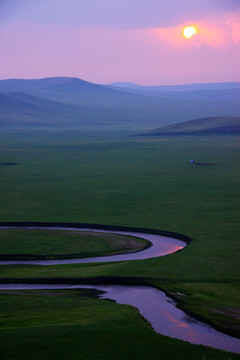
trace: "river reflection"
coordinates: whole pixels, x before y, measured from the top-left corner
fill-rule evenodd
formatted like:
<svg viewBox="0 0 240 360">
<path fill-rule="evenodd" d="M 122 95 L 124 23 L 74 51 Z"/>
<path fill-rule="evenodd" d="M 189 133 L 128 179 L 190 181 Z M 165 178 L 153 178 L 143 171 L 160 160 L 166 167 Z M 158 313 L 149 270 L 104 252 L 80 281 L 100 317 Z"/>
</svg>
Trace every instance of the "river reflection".
<svg viewBox="0 0 240 360">
<path fill-rule="evenodd" d="M 149 287 L 135 286 L 109 285 L 79 285 L 17 284 L 0 284 L 0 290 L 23 289 L 62 289 L 85 288 L 93 288 L 105 291 L 101 298 L 110 298 L 121 304 L 131 305 L 139 309 L 140 313 L 151 323 L 153 328 L 160 334 L 197 344 L 205 345 L 233 352 L 240 352 L 240 340 L 218 332 L 205 324 L 196 320 L 175 307 L 175 303 L 162 292 L 154 288 Z M 22 264 L 43 265 L 55 265 L 77 263 L 104 262 L 135 260 L 147 259 L 166 255 L 180 250 L 186 246 L 185 242 L 175 239 L 154 234 L 138 233 L 127 231 L 120 231 L 71 228 L 51 227 L 52 229 L 79 231 L 107 232 L 140 237 L 150 241 L 153 245 L 145 250 L 134 253 L 90 258 L 55 260 L 17 261 L 0 261 L 0 265 Z M 23 227 L 36 229 L 38 227 Z M 44 227 L 49 229 L 50 227 Z"/>
<path fill-rule="evenodd" d="M 159 235 L 153 234 L 141 233 L 126 231 L 100 230 L 96 229 L 82 228 L 72 228 L 50 227 L 41 227 L 41 229 L 70 230 L 68 231 L 87 231 L 109 233 L 113 233 L 131 236 L 139 237 L 147 240 L 151 242 L 152 246 L 144 250 L 138 252 L 125 254 L 84 258 L 56 260 L 18 260 L 0 261 L 0 265 L 13 265 L 17 264 L 42 265 L 59 265 L 63 264 L 86 263 L 113 262 L 120 261 L 139 260 L 163 256 L 170 254 L 182 249 L 186 246 L 186 243 L 180 240 Z M 16 227 L 19 228 L 38 229 L 38 227 Z M 3 228 L 15 228 L 13 227 L 0 227 Z"/>
<path fill-rule="evenodd" d="M 137 308 L 140 312 L 151 324 L 155 331 L 161 334 L 189 342 L 195 344 L 200 344 L 237 353 L 240 352 L 240 340 L 221 333 L 215 330 L 209 326 L 187 315 L 182 311 L 177 308 L 173 300 L 167 297 L 163 292 L 151 287 L 139 286 L 107 285 L 65 285 L 35 284 L 0 284 L 0 290 L 29 289 L 64 289 L 87 288 L 94 288 L 106 292 L 99 297 L 105 299 L 111 299 L 116 301 L 117 303 L 131 305 Z"/>
</svg>

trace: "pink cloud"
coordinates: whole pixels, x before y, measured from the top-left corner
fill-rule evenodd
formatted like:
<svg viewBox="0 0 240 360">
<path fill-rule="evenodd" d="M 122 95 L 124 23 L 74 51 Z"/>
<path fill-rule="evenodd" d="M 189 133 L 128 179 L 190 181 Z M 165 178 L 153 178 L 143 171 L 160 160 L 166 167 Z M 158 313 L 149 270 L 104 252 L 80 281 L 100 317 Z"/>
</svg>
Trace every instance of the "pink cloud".
<svg viewBox="0 0 240 360">
<path fill-rule="evenodd" d="M 32 78 L 52 76 L 76 76 L 96 83 L 107 83 L 115 81 L 130 81 L 148 85 L 202 82 L 233 81 L 240 81 L 240 75 L 238 69 L 240 61 L 240 55 L 238 37 L 238 23 L 235 17 L 226 16 L 218 20 L 208 19 L 203 22 L 189 22 L 177 27 L 133 30 L 129 29 L 121 30 L 98 27 L 66 26 L 47 24 L 43 26 L 34 23 L 7 25 L 3 26 L 0 41 L 0 78 Z M 188 40 L 184 38 L 182 34 L 183 26 L 195 23 L 199 30 L 199 34 Z"/>
<path fill-rule="evenodd" d="M 198 46 L 202 45 L 217 48 L 224 46 L 231 43 L 240 43 L 240 12 L 238 13 L 226 13 L 217 18 L 213 17 L 201 21 L 197 21 L 192 20 L 176 27 L 155 28 L 144 30 L 139 30 L 143 38 L 155 41 L 155 40 L 166 42 L 170 45 L 179 47 Z M 185 39 L 182 34 L 183 30 L 186 26 L 195 26 L 197 30 L 197 34 L 190 39 Z"/>
<path fill-rule="evenodd" d="M 231 13 L 226 16 L 226 18 L 225 22 L 227 26 L 231 29 L 231 33 L 233 41 L 237 43 L 239 43 L 240 41 L 240 12 L 238 13 Z"/>
</svg>

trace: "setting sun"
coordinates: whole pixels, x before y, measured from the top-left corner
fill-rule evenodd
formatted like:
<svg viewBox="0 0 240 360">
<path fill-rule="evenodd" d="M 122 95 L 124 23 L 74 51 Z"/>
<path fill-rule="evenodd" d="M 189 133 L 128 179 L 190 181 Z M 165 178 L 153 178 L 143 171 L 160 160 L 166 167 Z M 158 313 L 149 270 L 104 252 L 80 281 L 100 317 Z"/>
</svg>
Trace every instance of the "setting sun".
<svg viewBox="0 0 240 360">
<path fill-rule="evenodd" d="M 197 34 L 197 29 L 193 26 L 188 26 L 190 27 L 185 27 L 183 31 L 183 34 L 185 38 L 190 38 L 194 35 Z"/>
</svg>

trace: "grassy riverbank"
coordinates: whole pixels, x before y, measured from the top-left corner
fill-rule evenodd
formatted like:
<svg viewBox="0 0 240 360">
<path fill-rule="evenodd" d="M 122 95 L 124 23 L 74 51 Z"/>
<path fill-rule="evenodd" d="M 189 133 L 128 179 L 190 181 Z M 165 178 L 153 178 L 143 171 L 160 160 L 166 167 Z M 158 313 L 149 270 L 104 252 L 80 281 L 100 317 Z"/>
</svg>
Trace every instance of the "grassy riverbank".
<svg viewBox="0 0 240 360">
<path fill-rule="evenodd" d="M 88 232 L 60 230 L 40 229 L 0 229 L 0 260 L 20 260 L 51 259 L 81 258 L 108 255 L 112 255 L 135 252 L 142 250 L 151 245 L 148 241 L 136 237 L 113 234 Z"/>
<path fill-rule="evenodd" d="M 181 252 L 161 258 L 123 263 L 80 265 L 69 265 L 46 267 L 21 266 L 1 267 L 1 281 L 35 279 L 39 281 L 60 281 L 65 280 L 80 281 L 87 278 L 108 279 L 115 281 L 147 282 L 171 292 L 174 297 L 178 296 L 182 307 L 226 331 L 240 334 L 239 307 L 237 300 L 239 296 L 239 208 L 240 146 L 239 137 L 186 137 L 154 139 L 140 139 L 112 134 L 100 136 L 64 132 L 55 134 L 41 132 L 3 134 L 1 140 L 1 161 L 19 163 L 14 166 L 0 166 L 1 180 L 0 192 L 1 200 L 0 221 L 11 221 L 79 222 L 162 229 L 184 234 L 193 239 L 192 243 Z M 190 159 L 206 163 L 214 163 L 214 166 L 193 166 L 189 163 Z M 179 297 L 177 292 L 183 293 L 187 296 Z"/>
<path fill-rule="evenodd" d="M 238 359 L 238 355 L 201 346 L 192 345 L 178 340 L 162 336 L 154 332 L 150 326 L 139 314 L 135 308 L 124 305 L 120 305 L 108 300 L 95 300 L 97 292 L 88 290 L 50 290 L 32 291 L 8 291 L 0 294 L 3 311 L 0 316 L 1 326 L 0 332 L 1 338 L 1 358 L 10 360 L 33 359 L 66 359 L 73 360 L 77 358 L 84 359 L 100 359 L 104 360 L 121 359 L 140 359 L 188 360 L 219 359 L 217 360 Z"/>
</svg>

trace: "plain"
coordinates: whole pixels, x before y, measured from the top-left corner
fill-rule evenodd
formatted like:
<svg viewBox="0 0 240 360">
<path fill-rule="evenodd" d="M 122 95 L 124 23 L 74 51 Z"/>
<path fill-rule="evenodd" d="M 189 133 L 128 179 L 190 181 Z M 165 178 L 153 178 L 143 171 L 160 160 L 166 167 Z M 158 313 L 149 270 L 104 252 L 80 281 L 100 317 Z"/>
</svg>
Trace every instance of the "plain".
<svg viewBox="0 0 240 360">
<path fill-rule="evenodd" d="M 92 134 L 80 132 L 47 131 L 43 130 L 29 131 L 3 131 L 1 135 L 1 162 L 19 163 L 15 166 L 7 165 L 0 166 L 1 176 L 1 221 L 82 222 L 100 224 L 151 228 L 171 231 L 189 236 L 192 240 L 191 244 L 181 252 L 161 258 L 141 261 L 91 265 L 69 265 L 48 267 L 18 266 L 1 266 L 1 281 L 25 281 L 36 279 L 41 282 L 68 280 L 74 282 L 92 278 L 99 282 L 103 279 L 117 282 L 148 283 L 163 289 L 176 299 L 181 307 L 228 333 L 239 336 L 239 259 L 238 255 L 239 245 L 238 217 L 239 211 L 239 136 L 203 136 L 160 138 L 135 138 L 123 133 Z M 191 159 L 203 162 L 212 162 L 214 166 L 194 166 L 189 163 Z M 210 358 L 222 359 L 217 353 Z M 178 291 L 188 296 L 179 296 Z M 175 340 L 165 339 L 170 344 Z"/>
</svg>

